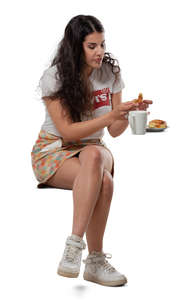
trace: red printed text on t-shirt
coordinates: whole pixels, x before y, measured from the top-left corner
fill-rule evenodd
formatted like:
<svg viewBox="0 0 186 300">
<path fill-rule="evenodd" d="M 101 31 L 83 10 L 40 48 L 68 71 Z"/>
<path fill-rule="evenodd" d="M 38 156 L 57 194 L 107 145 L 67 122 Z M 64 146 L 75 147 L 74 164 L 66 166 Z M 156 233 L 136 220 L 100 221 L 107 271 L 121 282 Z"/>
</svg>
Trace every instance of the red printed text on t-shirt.
<svg viewBox="0 0 186 300">
<path fill-rule="evenodd" d="M 110 100 L 109 95 L 110 97 L 110 88 L 103 88 L 105 89 L 94 91 L 93 90 L 94 102 L 94 109 L 96 109 L 103 106 L 108 106 L 110 105 L 110 101 L 108 100 Z"/>
</svg>

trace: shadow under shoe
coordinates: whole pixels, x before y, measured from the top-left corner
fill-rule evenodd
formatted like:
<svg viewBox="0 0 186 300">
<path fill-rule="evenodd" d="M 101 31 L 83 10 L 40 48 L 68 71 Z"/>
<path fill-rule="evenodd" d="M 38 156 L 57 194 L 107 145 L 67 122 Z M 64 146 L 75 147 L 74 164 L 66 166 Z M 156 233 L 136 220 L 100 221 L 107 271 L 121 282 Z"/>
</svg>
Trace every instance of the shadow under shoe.
<svg viewBox="0 0 186 300">
<path fill-rule="evenodd" d="M 74 278 L 78 277 L 80 270 L 82 254 L 82 250 L 86 249 L 86 245 L 85 243 L 81 237 L 74 235 L 72 235 L 68 237 L 66 241 L 66 245 L 64 251 L 63 256 L 59 264 L 57 272 L 59 276 L 60 275 L 66 277 Z"/>
<path fill-rule="evenodd" d="M 107 286 L 119 286 L 123 285 L 127 283 L 127 278 L 122 274 L 117 271 L 106 259 L 106 258 L 110 259 L 112 256 L 112 254 L 94 251 L 88 255 L 86 260 L 82 260 L 85 264 L 85 270 L 83 276 L 84 279 L 88 281 L 92 281 L 92 282 Z"/>
</svg>

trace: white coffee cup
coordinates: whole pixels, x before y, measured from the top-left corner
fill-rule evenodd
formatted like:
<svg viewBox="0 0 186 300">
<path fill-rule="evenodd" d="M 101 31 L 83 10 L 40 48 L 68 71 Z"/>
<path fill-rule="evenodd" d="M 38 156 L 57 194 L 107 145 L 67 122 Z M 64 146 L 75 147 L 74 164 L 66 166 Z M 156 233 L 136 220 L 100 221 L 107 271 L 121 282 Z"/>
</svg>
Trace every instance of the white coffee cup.
<svg viewBox="0 0 186 300">
<path fill-rule="evenodd" d="M 146 111 L 138 110 L 136 111 L 131 111 L 129 112 L 129 116 L 128 118 L 131 129 L 133 134 L 141 135 L 146 133 L 147 120 L 147 116 L 148 112 Z"/>
</svg>

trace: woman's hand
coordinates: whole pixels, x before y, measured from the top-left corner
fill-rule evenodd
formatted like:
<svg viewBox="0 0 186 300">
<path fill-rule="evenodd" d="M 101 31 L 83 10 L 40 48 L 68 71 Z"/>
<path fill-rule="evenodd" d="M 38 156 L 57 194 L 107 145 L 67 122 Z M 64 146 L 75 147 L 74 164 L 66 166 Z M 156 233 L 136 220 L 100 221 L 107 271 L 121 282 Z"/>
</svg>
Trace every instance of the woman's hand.
<svg viewBox="0 0 186 300">
<path fill-rule="evenodd" d="M 140 103 L 138 103 L 138 107 L 134 110 L 148 110 L 146 109 L 150 106 L 148 105 L 153 103 L 153 101 L 151 100 L 142 100 L 142 102 Z"/>
<path fill-rule="evenodd" d="M 124 102 L 117 105 L 112 111 L 112 113 L 114 121 L 117 120 L 124 120 L 124 116 L 128 114 L 129 111 L 136 110 L 137 107 L 139 107 L 139 104 L 137 103 L 132 102 L 134 101 L 127 101 L 129 102 Z"/>
<path fill-rule="evenodd" d="M 148 105 L 153 103 L 153 101 L 151 100 L 144 100 L 140 103 L 135 103 L 133 99 L 132 101 L 129 101 L 121 103 L 115 107 L 112 111 L 113 116 L 114 120 L 122 120 L 126 118 L 126 120 L 129 112 L 129 111 L 140 110 L 145 110 L 150 106 Z"/>
</svg>

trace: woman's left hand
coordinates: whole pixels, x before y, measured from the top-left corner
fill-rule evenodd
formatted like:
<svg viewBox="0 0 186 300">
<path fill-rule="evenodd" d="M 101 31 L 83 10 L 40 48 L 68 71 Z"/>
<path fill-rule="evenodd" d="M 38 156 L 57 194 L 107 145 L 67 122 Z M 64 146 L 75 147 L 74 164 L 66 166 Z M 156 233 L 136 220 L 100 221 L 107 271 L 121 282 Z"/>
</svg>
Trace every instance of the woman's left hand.
<svg viewBox="0 0 186 300">
<path fill-rule="evenodd" d="M 148 105 L 153 103 L 153 101 L 151 100 L 142 100 L 142 102 L 140 103 L 138 103 L 138 105 L 135 110 L 148 110 L 146 109 L 150 106 Z"/>
</svg>

